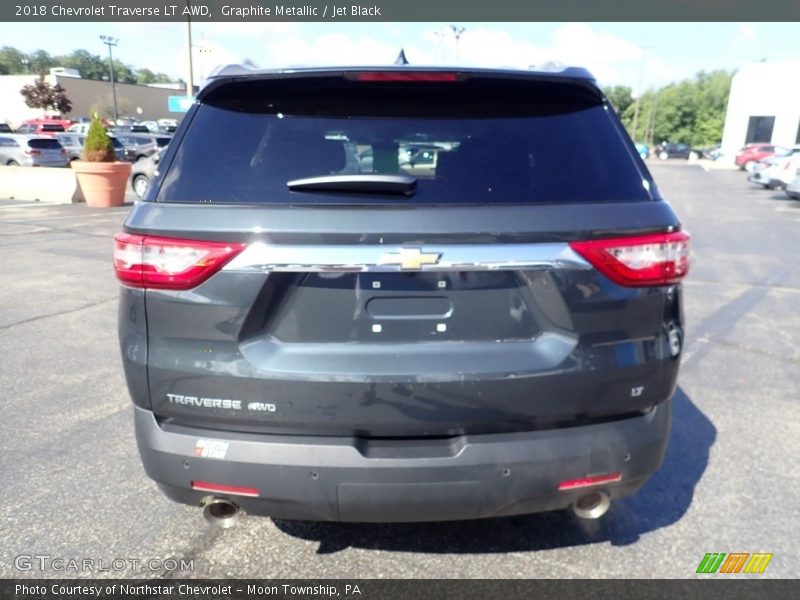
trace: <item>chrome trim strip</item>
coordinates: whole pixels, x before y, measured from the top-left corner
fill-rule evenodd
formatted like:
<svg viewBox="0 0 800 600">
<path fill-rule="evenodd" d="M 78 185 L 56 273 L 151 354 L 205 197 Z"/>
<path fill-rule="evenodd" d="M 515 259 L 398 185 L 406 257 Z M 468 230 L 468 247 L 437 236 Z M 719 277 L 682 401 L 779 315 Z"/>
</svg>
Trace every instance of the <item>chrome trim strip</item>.
<svg viewBox="0 0 800 600">
<path fill-rule="evenodd" d="M 222 269 L 228 271 L 305 272 L 416 272 L 507 270 L 536 269 L 591 269 L 590 264 L 572 250 L 566 243 L 516 244 L 403 245 L 278 245 L 259 242 L 252 244 Z"/>
</svg>

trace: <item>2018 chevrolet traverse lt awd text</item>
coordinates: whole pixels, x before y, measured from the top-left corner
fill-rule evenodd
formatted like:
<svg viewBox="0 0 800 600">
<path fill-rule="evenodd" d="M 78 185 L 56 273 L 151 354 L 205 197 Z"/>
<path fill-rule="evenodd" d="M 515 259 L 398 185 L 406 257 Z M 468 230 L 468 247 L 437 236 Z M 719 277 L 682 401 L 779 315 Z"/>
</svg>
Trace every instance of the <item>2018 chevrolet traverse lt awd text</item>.
<svg viewBox="0 0 800 600">
<path fill-rule="evenodd" d="M 136 436 L 146 472 L 172 500 L 206 507 L 207 516 L 228 522 L 238 509 L 281 518 L 348 521 L 414 521 L 480 518 L 569 508 L 585 518 L 602 516 L 612 499 L 636 492 L 662 463 L 670 427 L 670 399 L 676 386 L 683 334 L 681 279 L 687 274 L 689 240 L 600 89 L 586 70 L 527 71 L 390 67 L 267 71 L 238 67 L 223 68 L 201 91 L 159 164 L 160 172 L 115 239 L 114 265 L 122 286 L 118 319 L 124 368 L 135 411 Z"/>
</svg>

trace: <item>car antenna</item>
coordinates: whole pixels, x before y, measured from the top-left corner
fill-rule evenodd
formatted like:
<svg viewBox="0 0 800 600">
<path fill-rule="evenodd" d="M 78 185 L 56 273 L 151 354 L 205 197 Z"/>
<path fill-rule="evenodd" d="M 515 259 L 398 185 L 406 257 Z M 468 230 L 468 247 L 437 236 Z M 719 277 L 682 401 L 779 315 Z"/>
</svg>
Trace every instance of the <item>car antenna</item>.
<svg viewBox="0 0 800 600">
<path fill-rule="evenodd" d="M 396 65 L 406 65 L 410 63 L 407 59 L 403 49 L 402 47 L 394 63 Z"/>
</svg>

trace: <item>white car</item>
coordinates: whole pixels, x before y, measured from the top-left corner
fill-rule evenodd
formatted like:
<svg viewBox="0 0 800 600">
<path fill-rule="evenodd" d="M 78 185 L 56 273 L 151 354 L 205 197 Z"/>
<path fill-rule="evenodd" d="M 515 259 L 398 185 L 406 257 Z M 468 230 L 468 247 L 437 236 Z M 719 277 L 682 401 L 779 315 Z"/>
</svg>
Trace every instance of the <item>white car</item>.
<svg viewBox="0 0 800 600">
<path fill-rule="evenodd" d="M 791 198 L 800 200 L 800 167 L 795 172 L 795 176 L 793 180 L 785 187 L 785 193 Z"/>
<path fill-rule="evenodd" d="M 748 178 L 750 182 L 762 185 L 766 189 L 785 189 L 788 184 L 795 178 L 795 173 L 800 167 L 800 147 L 794 147 L 786 154 L 779 156 L 774 156 L 758 162 Z"/>
</svg>

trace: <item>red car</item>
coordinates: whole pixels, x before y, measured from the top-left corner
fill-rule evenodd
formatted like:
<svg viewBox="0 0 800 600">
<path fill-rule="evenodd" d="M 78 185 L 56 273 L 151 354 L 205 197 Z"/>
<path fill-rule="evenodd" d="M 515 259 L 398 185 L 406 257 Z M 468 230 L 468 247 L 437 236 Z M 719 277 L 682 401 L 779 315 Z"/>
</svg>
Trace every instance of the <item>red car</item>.
<svg viewBox="0 0 800 600">
<path fill-rule="evenodd" d="M 777 153 L 782 153 L 786 149 L 772 145 L 761 143 L 753 143 L 745 146 L 737 152 L 735 159 L 735 164 L 741 169 L 751 171 L 757 162 L 773 156 Z"/>
<path fill-rule="evenodd" d="M 52 136 L 57 133 L 63 133 L 72 124 L 71 120 L 54 117 L 47 117 L 43 119 L 32 119 L 24 121 L 22 125 L 15 132 L 22 133 Z"/>
</svg>

